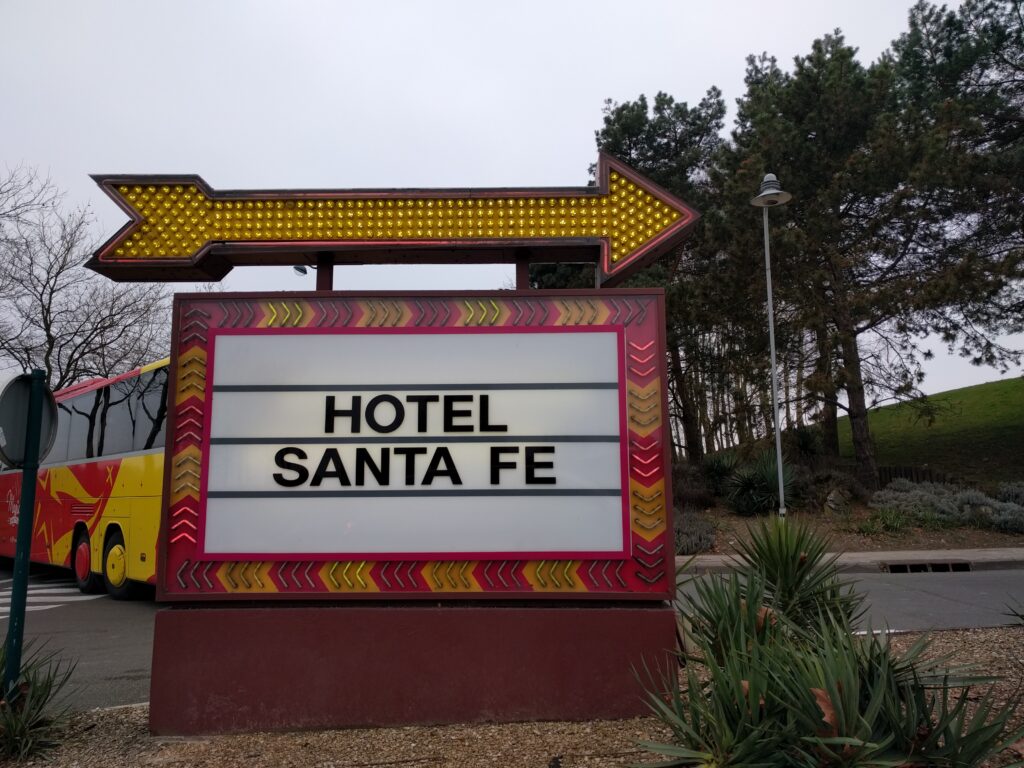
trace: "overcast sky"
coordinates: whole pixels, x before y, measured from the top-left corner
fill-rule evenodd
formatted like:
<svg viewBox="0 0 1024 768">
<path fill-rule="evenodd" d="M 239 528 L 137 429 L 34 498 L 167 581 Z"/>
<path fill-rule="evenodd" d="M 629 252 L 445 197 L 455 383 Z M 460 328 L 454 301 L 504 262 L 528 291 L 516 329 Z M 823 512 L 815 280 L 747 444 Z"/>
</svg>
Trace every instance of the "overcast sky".
<svg viewBox="0 0 1024 768">
<path fill-rule="evenodd" d="M 596 156 L 594 137 L 605 98 L 622 101 L 663 90 L 682 101 L 696 102 L 712 84 L 721 88 L 731 108 L 741 93 L 746 55 L 768 50 L 786 67 L 820 35 L 840 27 L 868 64 L 905 28 L 908 0 L 691 2 L 558 2 L 352 2 L 192 0 L 153 2 L 1 0 L 0 21 L 0 165 L 36 165 L 67 191 L 69 203 L 91 205 L 103 240 L 124 223 L 123 214 L 93 185 L 89 173 L 198 173 L 216 189 L 259 188 L 580 186 Z M 498 288 L 511 284 L 511 267 L 337 267 L 334 281 L 339 289 Z M 239 268 L 225 279 L 228 290 L 311 289 L 313 277 L 296 278 L 289 268 Z M 940 359 L 930 364 L 926 392 L 999 378 L 992 369 L 975 369 L 933 345 Z M 753 208 L 750 227 L 760 224 Z"/>
</svg>

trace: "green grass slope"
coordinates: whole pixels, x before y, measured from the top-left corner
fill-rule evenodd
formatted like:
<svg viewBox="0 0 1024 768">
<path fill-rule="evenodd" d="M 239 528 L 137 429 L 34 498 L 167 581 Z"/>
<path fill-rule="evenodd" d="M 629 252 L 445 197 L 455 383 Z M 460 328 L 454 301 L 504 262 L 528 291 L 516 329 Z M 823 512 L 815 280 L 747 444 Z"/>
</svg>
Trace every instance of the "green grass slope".
<svg viewBox="0 0 1024 768">
<path fill-rule="evenodd" d="M 1024 481 L 1024 378 L 1018 377 L 940 393 L 928 399 L 941 407 L 931 425 L 907 404 L 891 405 L 872 410 L 869 415 L 869 423 L 879 465 L 926 466 L 978 483 L 989 484 L 1012 480 Z M 853 452 L 848 418 L 839 420 L 840 450 L 843 456 L 852 457 Z"/>
</svg>

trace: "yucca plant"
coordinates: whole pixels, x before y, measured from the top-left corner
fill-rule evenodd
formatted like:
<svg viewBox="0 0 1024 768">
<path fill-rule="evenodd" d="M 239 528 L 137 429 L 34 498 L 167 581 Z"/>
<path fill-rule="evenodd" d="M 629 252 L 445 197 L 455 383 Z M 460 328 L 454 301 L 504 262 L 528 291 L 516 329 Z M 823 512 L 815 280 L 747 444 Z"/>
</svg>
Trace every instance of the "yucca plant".
<svg viewBox="0 0 1024 768">
<path fill-rule="evenodd" d="M 774 453 L 763 453 L 751 463 L 736 470 L 729 479 L 726 488 L 729 507 L 738 514 L 745 516 L 765 515 L 779 508 L 778 477 L 777 462 Z M 783 463 L 783 485 L 786 496 L 791 498 L 792 471 L 788 464 Z"/>
<path fill-rule="evenodd" d="M 844 617 L 850 627 L 863 615 L 863 598 L 854 591 L 851 582 L 840 579 L 836 565 L 838 554 L 828 554 L 830 540 L 815 533 L 806 524 L 773 518 L 750 529 L 750 541 L 738 543 L 737 565 L 743 573 L 759 573 L 764 583 L 765 599 L 788 620 L 804 628 L 816 627 L 822 613 Z"/>
<path fill-rule="evenodd" d="M 0 755 L 19 760 L 53 747 L 66 718 L 67 708 L 60 703 L 61 696 L 75 668 L 75 664 L 59 658 L 56 652 L 46 651 L 43 647 L 34 648 L 31 641 L 25 644 L 21 675 L 17 681 L 16 694 L 0 700 Z M 0 670 L 4 667 L 6 660 L 6 646 L 0 646 Z"/>
<path fill-rule="evenodd" d="M 746 574 L 730 574 L 723 576 L 714 576 L 693 582 L 694 595 L 684 598 L 683 612 L 689 621 L 691 641 L 699 650 L 698 660 L 709 663 L 723 664 L 735 654 L 747 652 L 755 645 L 768 644 L 781 629 L 776 611 L 766 602 L 764 581 L 757 572 Z"/>
<path fill-rule="evenodd" d="M 739 465 L 738 455 L 732 451 L 724 451 L 719 453 L 706 454 L 701 461 L 701 466 L 707 487 L 714 496 L 720 497 L 726 494 L 727 483 Z"/>
<path fill-rule="evenodd" d="M 773 648 L 778 656 L 773 662 L 773 693 L 782 700 L 796 738 L 791 747 L 792 764 L 809 766 L 870 766 L 891 765 L 900 762 L 892 749 L 895 738 L 887 727 L 883 714 L 890 694 L 892 676 L 884 661 L 875 675 L 865 675 L 856 648 L 861 639 L 852 634 L 843 617 L 823 615 L 812 633 L 814 643 L 796 644 L 790 648 Z"/>
<path fill-rule="evenodd" d="M 717 663 L 708 666 L 703 677 L 699 672 L 700 664 L 687 664 L 685 689 L 680 691 L 674 680 L 664 678 L 656 685 L 648 685 L 648 703 L 654 715 L 669 727 L 673 736 L 672 743 L 642 742 L 640 746 L 670 759 L 650 766 L 677 766 L 700 765 L 724 768 L 731 766 L 761 766 L 768 768 L 786 765 L 784 747 L 786 737 L 781 728 L 785 718 L 777 699 L 770 694 L 769 666 L 762 661 L 764 649 L 756 644 L 746 651 L 738 650 Z M 705 655 L 710 655 L 711 649 L 699 642 Z"/>
<path fill-rule="evenodd" d="M 826 541 L 802 525 L 774 520 L 754 531 L 729 576 L 697 580 L 680 608 L 689 623 L 684 690 L 679 691 L 674 674 L 648 681 L 650 707 L 672 731 L 672 742 L 641 744 L 669 759 L 660 765 L 838 767 L 869 766 L 890 768 L 936 766 L 973 768 L 1024 734 L 1009 727 L 1018 700 L 999 705 L 990 692 L 975 696 L 976 686 L 986 681 L 964 668 L 946 669 L 948 658 L 929 658 L 927 637 L 898 653 L 883 635 L 857 636 L 852 630 L 861 613 L 862 598 L 840 579 Z"/>
<path fill-rule="evenodd" d="M 978 695 L 975 686 L 959 686 L 956 680 L 947 677 L 938 685 L 911 684 L 903 687 L 897 696 L 891 696 L 888 701 L 889 709 L 883 713 L 895 737 L 895 745 L 904 756 L 904 763 L 916 765 L 975 766 L 1022 738 L 1024 728 L 1010 729 L 1010 720 L 1019 702 L 1016 698 L 1001 705 L 997 703 L 990 689 Z"/>
</svg>

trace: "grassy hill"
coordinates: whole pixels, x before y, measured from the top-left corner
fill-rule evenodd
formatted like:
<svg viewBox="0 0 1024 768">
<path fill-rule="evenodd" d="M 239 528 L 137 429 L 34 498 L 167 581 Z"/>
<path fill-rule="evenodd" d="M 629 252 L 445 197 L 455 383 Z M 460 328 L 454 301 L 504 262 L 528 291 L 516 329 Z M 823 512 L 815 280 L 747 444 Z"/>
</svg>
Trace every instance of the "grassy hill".
<svg viewBox="0 0 1024 768">
<path fill-rule="evenodd" d="M 941 408 L 931 424 L 920 418 L 914 408 L 906 404 L 891 405 L 871 410 L 869 423 L 879 465 L 926 466 L 982 484 L 1013 480 L 1024 481 L 1024 378 L 1017 377 L 940 393 L 928 399 Z M 853 452 L 848 419 L 839 420 L 840 450 L 843 456 L 853 457 Z"/>
</svg>

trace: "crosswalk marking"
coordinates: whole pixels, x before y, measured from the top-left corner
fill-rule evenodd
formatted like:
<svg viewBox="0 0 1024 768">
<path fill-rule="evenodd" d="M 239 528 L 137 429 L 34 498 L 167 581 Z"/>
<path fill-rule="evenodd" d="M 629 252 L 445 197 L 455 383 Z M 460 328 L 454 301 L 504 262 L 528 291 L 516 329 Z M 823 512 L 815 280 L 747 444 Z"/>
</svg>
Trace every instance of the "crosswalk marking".
<svg viewBox="0 0 1024 768">
<path fill-rule="evenodd" d="M 106 596 L 102 594 L 89 595 L 80 593 L 73 581 L 67 580 L 52 580 L 36 583 L 30 583 L 28 587 L 26 611 L 39 611 L 48 610 L 72 603 L 97 599 Z M 0 583 L 0 620 L 8 618 L 10 613 L 12 579 L 2 579 Z"/>
</svg>

